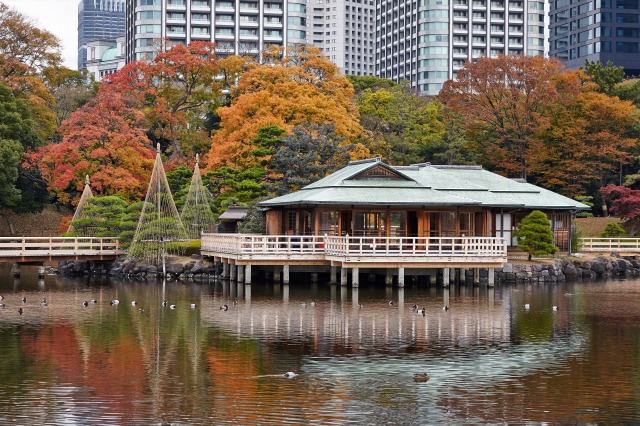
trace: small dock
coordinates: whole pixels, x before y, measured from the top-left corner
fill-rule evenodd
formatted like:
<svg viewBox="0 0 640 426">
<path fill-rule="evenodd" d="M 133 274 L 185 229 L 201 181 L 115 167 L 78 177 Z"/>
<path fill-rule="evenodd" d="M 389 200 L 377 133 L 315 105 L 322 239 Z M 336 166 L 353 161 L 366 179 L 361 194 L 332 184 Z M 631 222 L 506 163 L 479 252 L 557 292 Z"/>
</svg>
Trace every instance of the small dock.
<svg viewBox="0 0 640 426">
<path fill-rule="evenodd" d="M 119 246 L 119 238 L 111 237 L 0 237 L 0 262 L 31 264 L 53 261 L 70 260 L 114 260 L 123 253 Z"/>
</svg>

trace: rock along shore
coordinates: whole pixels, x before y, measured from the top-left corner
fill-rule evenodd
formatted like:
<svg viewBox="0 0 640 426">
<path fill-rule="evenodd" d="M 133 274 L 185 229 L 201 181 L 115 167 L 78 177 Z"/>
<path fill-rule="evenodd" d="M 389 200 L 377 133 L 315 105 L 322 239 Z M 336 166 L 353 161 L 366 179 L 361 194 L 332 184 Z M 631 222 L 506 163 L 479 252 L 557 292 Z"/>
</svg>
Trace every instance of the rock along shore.
<svg viewBox="0 0 640 426">
<path fill-rule="evenodd" d="M 535 263 L 508 263 L 502 268 L 495 268 L 495 276 L 496 282 L 509 283 L 549 283 L 613 277 L 640 277 L 640 260 L 633 258 L 623 258 L 613 255 L 609 257 L 602 256 L 590 259 L 568 258 L 554 259 L 552 263 L 539 264 Z M 122 258 L 114 262 L 94 261 L 66 261 L 60 262 L 57 269 L 52 268 L 49 273 L 57 273 L 68 276 L 99 275 L 117 276 L 129 278 L 148 279 L 162 277 L 162 272 L 156 266 L 130 259 Z M 199 278 L 206 279 L 218 276 L 221 272 L 220 265 L 216 265 L 199 255 L 195 254 L 190 257 L 179 262 L 170 262 L 166 264 L 166 270 L 167 276 L 174 279 L 185 278 Z M 480 269 L 479 280 L 486 282 L 488 274 L 487 269 Z M 466 272 L 466 280 L 473 279 L 473 271 L 469 269 Z"/>
</svg>

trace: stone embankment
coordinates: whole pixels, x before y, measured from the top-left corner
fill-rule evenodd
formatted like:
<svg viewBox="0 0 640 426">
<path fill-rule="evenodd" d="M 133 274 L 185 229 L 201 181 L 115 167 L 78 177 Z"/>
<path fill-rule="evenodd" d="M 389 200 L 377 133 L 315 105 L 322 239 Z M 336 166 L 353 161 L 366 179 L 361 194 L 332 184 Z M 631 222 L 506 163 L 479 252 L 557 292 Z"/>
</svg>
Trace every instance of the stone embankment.
<svg viewBox="0 0 640 426">
<path fill-rule="evenodd" d="M 591 259 L 570 259 L 566 258 L 556 259 L 550 264 L 532 264 L 528 263 L 516 264 L 507 263 L 504 268 L 496 269 L 495 276 L 497 281 L 509 283 L 514 282 L 548 283 L 612 277 L 633 277 L 640 276 L 640 262 L 634 258 L 623 258 L 615 256 L 607 257 L 602 256 Z"/>
<path fill-rule="evenodd" d="M 155 278 L 162 275 L 162 268 L 132 259 L 119 259 L 114 262 L 94 261 L 76 261 L 60 262 L 57 269 L 50 271 L 69 276 L 96 275 L 123 276 L 130 278 Z M 192 278 L 201 277 L 205 278 L 212 277 L 221 273 L 211 262 L 205 260 L 199 255 L 192 255 L 191 257 L 182 262 L 167 262 L 166 269 L 167 276 L 177 279 L 181 277 Z"/>
</svg>

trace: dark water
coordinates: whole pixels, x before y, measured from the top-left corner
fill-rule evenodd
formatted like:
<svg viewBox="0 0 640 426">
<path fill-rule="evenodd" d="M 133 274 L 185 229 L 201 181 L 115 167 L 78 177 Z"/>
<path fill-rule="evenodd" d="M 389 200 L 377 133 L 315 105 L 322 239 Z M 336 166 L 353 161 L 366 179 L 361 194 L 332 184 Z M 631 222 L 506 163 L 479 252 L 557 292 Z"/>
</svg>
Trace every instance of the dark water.
<svg viewBox="0 0 640 426">
<path fill-rule="evenodd" d="M 640 281 L 614 281 L 559 285 L 498 286 L 494 289 L 465 287 L 439 288 L 409 285 L 403 290 L 368 285 L 354 291 L 322 283 L 294 282 L 288 286 L 259 283 L 248 286 L 218 282 L 202 283 L 165 283 L 164 296 L 162 283 L 72 279 L 50 276 L 40 283 L 34 272 L 24 268 L 21 280 L 13 280 L 6 265 L 0 266 L 0 292 L 7 307 L 0 309 L 0 424 L 222 424 L 365 424 L 594 423 L 628 423 L 640 420 Z M 413 382 L 414 373 L 427 373 L 430 378 L 426 383 Z M 423 318 L 410 308 L 415 302 L 428 312 Z M 281 374 L 295 368 L 298 376 L 289 380 Z M 162 307 L 163 298 L 177 308 Z M 109 300 L 120 299 L 119 306 L 110 306 Z M 98 303 L 84 307 L 82 303 L 93 299 Z M 222 304 L 230 305 L 228 312 L 218 309 Z M 44 297 L 49 306 L 39 306 Z M 444 303 L 452 308 L 443 312 Z"/>
</svg>

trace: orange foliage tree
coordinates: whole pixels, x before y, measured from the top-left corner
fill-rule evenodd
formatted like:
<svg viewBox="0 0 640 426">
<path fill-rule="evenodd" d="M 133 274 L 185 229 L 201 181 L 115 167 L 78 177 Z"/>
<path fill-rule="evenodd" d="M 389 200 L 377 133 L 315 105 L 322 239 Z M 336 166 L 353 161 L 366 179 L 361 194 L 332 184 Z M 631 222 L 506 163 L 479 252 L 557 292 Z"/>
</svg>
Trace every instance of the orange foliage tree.
<svg viewBox="0 0 640 426">
<path fill-rule="evenodd" d="M 531 157 L 542 148 L 542 135 L 550 126 L 550 107 L 559 97 L 555 78 L 564 67 L 559 61 L 541 57 L 519 56 L 499 56 L 495 59 L 483 58 L 469 63 L 457 73 L 457 80 L 449 80 L 444 86 L 439 97 L 448 106 L 463 117 L 463 123 L 470 139 L 480 154 L 482 162 L 508 175 L 518 175 L 525 179 L 531 168 Z"/>
<path fill-rule="evenodd" d="M 123 96 L 105 91 L 100 93 L 82 108 L 73 113 L 61 126 L 62 142 L 45 146 L 30 154 L 28 160 L 32 166 L 37 166 L 48 183 L 48 189 L 58 197 L 59 201 L 67 203 L 76 201 L 82 191 L 85 175 L 91 175 L 92 190 L 101 195 L 119 195 L 128 200 L 137 200 L 141 199 L 151 173 L 155 155 L 145 134 L 142 113 L 125 102 Z"/>
<path fill-rule="evenodd" d="M 306 45 L 290 51 L 287 57 L 275 60 L 271 63 L 252 67 L 241 76 L 236 87 L 232 87 L 231 106 L 218 108 L 218 113 L 221 119 L 220 130 L 215 133 L 211 149 L 205 158 L 209 169 L 225 166 L 242 167 L 251 167 L 257 165 L 259 160 L 252 153 L 258 148 L 254 141 L 258 135 L 259 129 L 269 126 L 277 126 L 289 132 L 296 125 L 304 123 L 317 124 L 334 123 L 336 134 L 345 138 L 345 144 L 351 143 L 363 133 L 359 121 L 359 112 L 353 100 L 353 87 L 345 77 L 340 74 L 337 67 L 322 55 L 318 49 Z M 367 155 L 367 150 L 361 146 L 359 156 Z"/>
<path fill-rule="evenodd" d="M 217 75 L 225 75 L 216 59 L 214 51 L 215 44 L 207 42 L 193 42 L 188 45 L 177 45 L 168 51 L 160 53 L 152 62 L 139 62 L 131 63 L 107 78 L 107 83 L 100 90 L 125 95 L 130 99 L 134 99 L 147 118 L 152 135 L 159 141 L 167 145 L 167 151 L 173 158 L 193 155 L 208 148 L 210 134 L 204 123 L 206 116 L 213 112 L 224 99 L 221 89 L 226 82 L 217 79 Z"/>
</svg>

